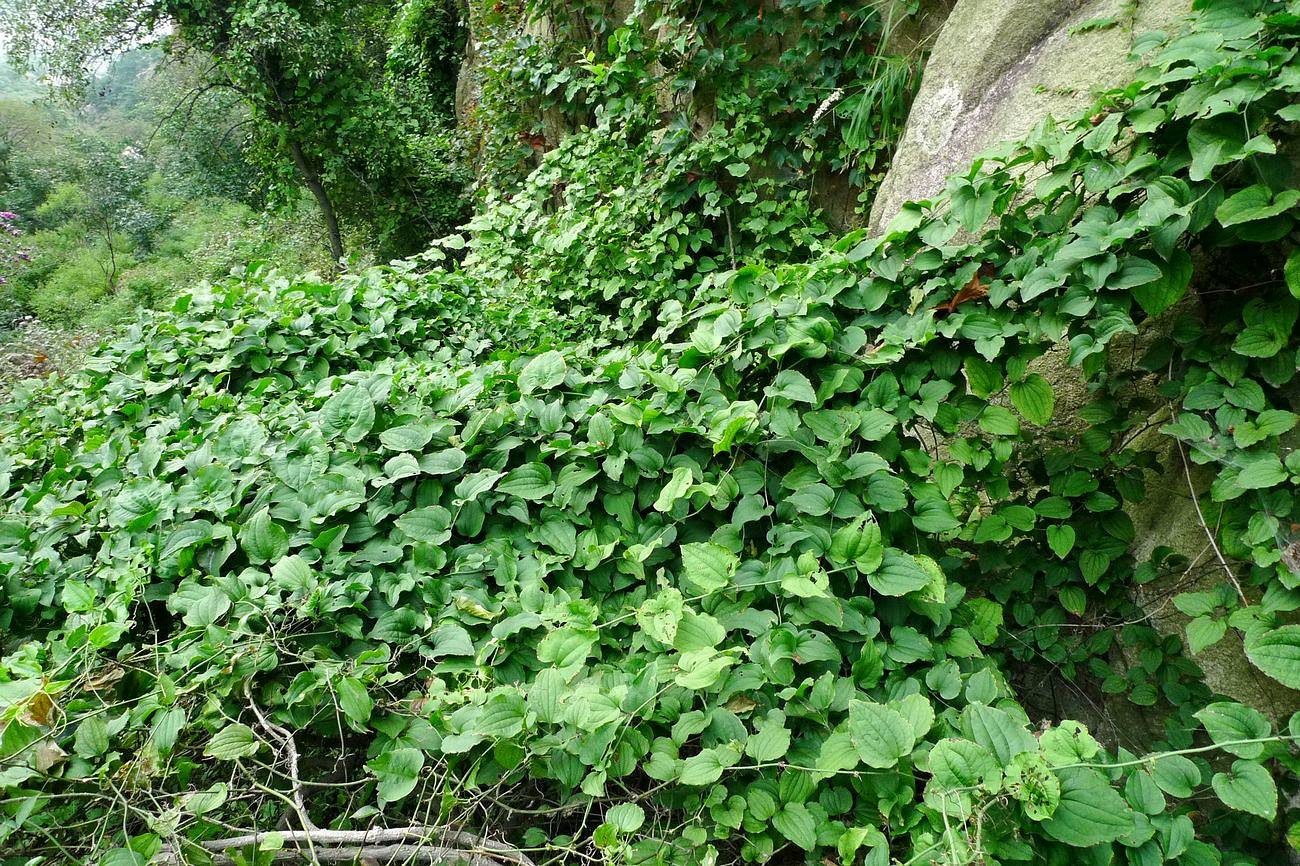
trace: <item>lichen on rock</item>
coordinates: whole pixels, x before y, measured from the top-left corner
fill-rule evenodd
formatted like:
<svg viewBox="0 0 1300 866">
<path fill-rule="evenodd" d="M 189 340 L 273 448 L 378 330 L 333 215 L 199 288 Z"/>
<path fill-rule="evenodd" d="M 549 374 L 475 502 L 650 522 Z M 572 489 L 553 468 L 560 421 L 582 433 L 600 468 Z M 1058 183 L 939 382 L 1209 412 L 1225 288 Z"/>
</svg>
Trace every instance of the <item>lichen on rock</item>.
<svg viewBox="0 0 1300 866">
<path fill-rule="evenodd" d="M 987 148 L 1021 137 L 1046 117 L 1067 118 L 1088 106 L 1097 90 L 1126 84 L 1138 66 L 1131 57 L 1134 37 L 1144 31 L 1176 29 L 1192 6 L 1188 0 L 958 0 L 938 34 L 923 72 L 922 81 L 893 162 L 872 205 L 869 226 L 879 232 L 905 202 L 929 199 L 942 190 L 946 177 L 968 166 Z"/>
</svg>

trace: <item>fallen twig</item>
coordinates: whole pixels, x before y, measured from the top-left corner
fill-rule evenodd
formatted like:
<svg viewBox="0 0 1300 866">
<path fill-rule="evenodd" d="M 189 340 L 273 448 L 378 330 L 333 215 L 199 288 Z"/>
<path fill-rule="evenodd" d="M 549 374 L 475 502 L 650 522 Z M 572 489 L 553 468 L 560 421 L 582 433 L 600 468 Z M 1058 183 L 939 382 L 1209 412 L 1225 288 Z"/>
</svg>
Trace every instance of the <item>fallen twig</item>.
<svg viewBox="0 0 1300 866">
<path fill-rule="evenodd" d="M 317 829 L 307 811 L 299 777 L 298 754 L 293 734 L 266 718 L 253 698 L 251 680 L 245 682 L 245 694 L 261 726 L 279 742 L 287 754 L 287 761 L 292 789 L 292 797 L 294 808 L 304 829 L 309 831 Z"/>
<path fill-rule="evenodd" d="M 509 845 L 481 838 L 468 833 L 430 827 L 413 826 L 362 831 L 342 831 L 318 829 L 281 832 L 257 832 L 193 843 L 211 854 L 214 866 L 228 866 L 236 861 L 225 852 L 258 845 L 276 838 L 285 846 L 273 854 L 272 863 L 295 862 L 390 864 L 395 863 L 428 864 L 464 864 L 468 866 L 535 866 L 526 855 Z M 184 862 L 177 851 L 166 849 L 154 862 L 160 866 L 178 866 Z"/>
</svg>

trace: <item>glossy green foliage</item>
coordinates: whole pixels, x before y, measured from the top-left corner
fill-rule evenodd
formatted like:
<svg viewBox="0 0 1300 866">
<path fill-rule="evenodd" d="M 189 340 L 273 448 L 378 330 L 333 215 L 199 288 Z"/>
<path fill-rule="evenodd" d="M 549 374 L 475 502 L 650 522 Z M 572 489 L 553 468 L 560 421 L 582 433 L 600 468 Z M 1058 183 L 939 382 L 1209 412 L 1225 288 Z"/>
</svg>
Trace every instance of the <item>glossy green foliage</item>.
<svg viewBox="0 0 1300 866">
<path fill-rule="evenodd" d="M 415 253 L 466 217 L 464 152 L 451 121 L 456 67 L 447 60 L 460 54 L 466 38 L 453 5 L 383 0 L 314 3 L 282 0 L 272 2 L 135 0 L 57 2 L 6 0 L 0 10 L 0 25 L 13 56 L 41 66 L 54 82 L 70 90 L 95 84 L 94 73 L 127 44 L 160 47 L 177 59 L 192 59 L 198 82 L 174 100 L 170 111 L 182 117 L 210 101 L 213 90 L 237 102 L 245 116 L 228 118 L 238 133 L 211 134 L 205 144 L 216 151 L 229 134 L 243 140 L 253 185 L 273 204 L 287 209 L 308 194 L 314 197 L 330 235 L 358 234 L 382 259 Z M 341 238 L 331 237 L 334 259 L 344 254 Z"/>
<path fill-rule="evenodd" d="M 806 263 L 748 264 L 702 274 L 692 297 L 604 318 L 579 305 L 528 304 L 484 267 L 375 269 L 328 285 L 261 274 L 199 290 L 132 329 L 72 379 L 23 389 L 0 419 L 0 567 L 9 635 L 0 690 L 6 798 L 0 833 L 33 853 L 50 840 L 130 862 L 231 829 L 274 825 L 291 801 L 282 729 L 293 731 L 306 780 L 326 785 L 302 808 L 331 827 L 459 821 L 508 833 L 537 859 L 563 863 L 596 851 L 613 863 L 785 862 L 1251 864 L 1280 862 L 1300 724 L 1281 732 L 1257 710 L 1210 695 L 1176 641 L 1131 623 L 1133 586 L 1187 567 L 1166 550 L 1136 563 L 1125 504 L 1141 500 L 1152 457 L 1132 444 L 1144 408 L 1167 410 L 1155 433 L 1222 467 L 1205 500 L 1232 576 L 1225 589 L 1177 599 L 1190 616 L 1237 630 L 1259 671 L 1286 684 L 1296 677 L 1295 568 L 1274 534 L 1296 520 L 1286 389 L 1296 370 L 1295 299 L 1284 243 L 1298 204 L 1271 154 L 1291 138 L 1300 18 L 1279 5 L 1208 4 L 1183 35 L 1140 43 L 1149 62 L 1135 82 L 1071 123 L 1049 124 L 952 180 L 939 201 L 909 205 L 880 238 L 848 235 Z M 1167 742 L 1111 749 L 1073 720 L 1031 721 L 1012 678 L 1032 658 L 1167 711 Z M 1277 256 L 1278 275 L 1200 315 L 1186 303 L 1196 254 Z M 1058 430 L 1061 395 L 1033 363 L 1056 344 L 1092 387 L 1074 430 Z M 1155 401 L 1109 364 L 1144 330 Z M 89 840 L 62 832 L 73 808 L 109 830 Z M 1107 668 L 1115 640 L 1137 649 L 1123 673 Z M 1225 130 L 1226 116 L 1247 117 L 1252 144 Z"/>
<path fill-rule="evenodd" d="M 589 304 L 608 312 L 637 301 L 643 319 L 659 300 L 693 298 L 705 276 L 740 264 L 802 262 L 820 252 L 831 225 L 847 220 L 869 196 L 899 135 L 921 59 L 919 47 L 894 57 L 890 35 L 915 4 L 857 4 L 822 0 L 800 4 L 666 3 L 629 11 L 617 6 L 540 3 L 474 5 L 470 13 L 482 41 L 482 91 L 471 115 L 480 134 L 482 206 L 472 223 L 474 259 L 497 284 L 544 303 Z M 821 210 L 838 197 L 833 213 Z"/>
</svg>

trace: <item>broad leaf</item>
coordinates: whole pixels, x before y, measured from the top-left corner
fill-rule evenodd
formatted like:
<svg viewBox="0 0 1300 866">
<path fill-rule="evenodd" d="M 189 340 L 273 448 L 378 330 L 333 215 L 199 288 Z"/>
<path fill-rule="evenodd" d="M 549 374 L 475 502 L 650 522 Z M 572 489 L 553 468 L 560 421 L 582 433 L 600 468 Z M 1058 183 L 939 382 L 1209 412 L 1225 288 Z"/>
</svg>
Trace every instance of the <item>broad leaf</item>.
<svg viewBox="0 0 1300 866">
<path fill-rule="evenodd" d="M 1247 656 L 1254 665 L 1269 676 L 1290 688 L 1300 689 L 1300 625 L 1286 625 L 1259 633 L 1248 641 L 1246 647 Z"/>
<path fill-rule="evenodd" d="M 376 417 L 374 402 L 366 389 L 356 385 L 348 385 L 328 399 L 323 406 L 320 413 L 322 431 L 329 437 L 339 436 L 348 442 L 358 442 L 370 432 Z"/>
<path fill-rule="evenodd" d="M 862 761 L 872 767 L 884 769 L 897 765 L 900 759 L 911 753 L 917 738 L 910 722 L 896 710 L 884 705 L 868 701 L 852 701 L 849 706 L 849 736 Z"/>
<path fill-rule="evenodd" d="M 1208 705 L 1194 714 L 1206 729 L 1214 743 L 1229 752 L 1243 758 L 1255 758 L 1263 752 L 1263 745 L 1256 741 L 1269 737 L 1272 732 L 1271 725 L 1263 715 L 1253 708 L 1234 702 L 1216 702 Z"/>
<path fill-rule="evenodd" d="M 1258 816 L 1270 821 L 1276 817 L 1278 794 L 1276 785 L 1268 771 L 1258 763 L 1246 760 L 1236 760 L 1229 771 L 1216 773 L 1212 779 L 1212 786 L 1221 801 L 1231 808 Z"/>
<path fill-rule="evenodd" d="M 563 356 L 557 351 L 551 350 L 532 358 L 521 371 L 518 379 L 520 392 L 525 394 L 552 389 L 563 382 L 567 372 L 567 366 Z"/>
<path fill-rule="evenodd" d="M 1010 389 L 1010 398 L 1017 411 L 1029 422 L 1040 425 L 1048 423 L 1051 419 L 1054 411 L 1055 399 L 1051 385 L 1040 374 L 1032 373 L 1024 380 L 1013 384 Z"/>
<path fill-rule="evenodd" d="M 883 554 L 883 559 L 879 568 L 867 576 L 867 581 L 876 592 L 886 596 L 901 596 L 920 590 L 930 583 L 931 576 L 916 558 L 905 552 L 894 548 L 887 548 Z"/>
<path fill-rule="evenodd" d="M 683 545 L 681 551 L 683 575 L 692 588 L 706 594 L 718 591 L 729 585 L 732 576 L 735 572 L 739 562 L 735 554 L 720 545 L 708 541 Z"/>
<path fill-rule="evenodd" d="M 204 750 L 205 755 L 221 760 L 232 760 L 253 755 L 260 748 L 260 743 L 250 727 L 237 723 L 233 723 L 226 726 L 212 736 Z"/>
<path fill-rule="evenodd" d="M 1132 831 L 1134 827 L 1133 812 L 1124 800 L 1097 771 L 1083 768 L 1057 770 L 1060 781 L 1060 801 L 1050 817 L 1042 823 L 1043 829 L 1052 837 L 1071 846 L 1084 848 L 1118 839 Z"/>
<path fill-rule="evenodd" d="M 244 525 L 239 534 L 240 543 L 251 563 L 255 565 L 278 560 L 288 552 L 288 536 L 285 530 L 272 520 L 268 509 L 261 509 Z"/>
</svg>

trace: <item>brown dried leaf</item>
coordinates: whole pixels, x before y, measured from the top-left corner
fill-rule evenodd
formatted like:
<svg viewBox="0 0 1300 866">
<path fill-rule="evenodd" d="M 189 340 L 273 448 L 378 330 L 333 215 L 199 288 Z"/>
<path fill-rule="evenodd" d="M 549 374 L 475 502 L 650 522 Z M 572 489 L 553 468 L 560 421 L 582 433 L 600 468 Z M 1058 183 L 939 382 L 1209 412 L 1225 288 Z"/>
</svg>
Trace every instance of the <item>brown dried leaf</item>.
<svg viewBox="0 0 1300 866">
<path fill-rule="evenodd" d="M 93 691 L 104 690 L 112 687 L 124 677 L 125 671 L 121 666 L 111 665 L 99 671 L 88 679 L 86 683 L 86 689 Z"/>
<path fill-rule="evenodd" d="M 50 696 L 43 690 L 32 695 L 23 707 L 19 719 L 27 724 L 45 727 L 50 727 L 53 721 L 55 706 Z"/>
<path fill-rule="evenodd" d="M 1300 575 L 1300 540 L 1291 542 L 1282 549 L 1281 554 L 1281 558 L 1286 567 L 1295 575 Z"/>
<path fill-rule="evenodd" d="M 932 309 L 944 316 L 956 311 L 957 307 L 970 301 L 986 298 L 989 292 L 985 279 L 991 279 L 996 275 L 991 265 L 984 264 L 954 296 L 950 301 L 938 305 Z"/>
<path fill-rule="evenodd" d="M 738 714 L 750 712 L 756 708 L 756 702 L 746 695 L 740 694 L 731 698 L 725 706 L 728 710 Z"/>
<path fill-rule="evenodd" d="M 46 738 L 36 744 L 33 751 L 33 765 L 38 772 L 47 773 L 54 767 L 66 760 L 67 754 L 53 739 Z"/>
</svg>

